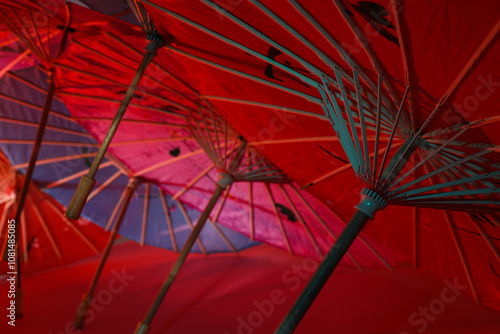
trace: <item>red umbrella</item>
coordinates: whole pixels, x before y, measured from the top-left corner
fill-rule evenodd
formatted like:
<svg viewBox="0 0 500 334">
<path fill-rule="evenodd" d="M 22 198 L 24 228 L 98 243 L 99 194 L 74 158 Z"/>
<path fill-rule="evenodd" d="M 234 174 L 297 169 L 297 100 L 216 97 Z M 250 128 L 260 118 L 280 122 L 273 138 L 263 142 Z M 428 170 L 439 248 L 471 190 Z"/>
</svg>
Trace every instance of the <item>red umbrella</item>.
<svg viewBox="0 0 500 334">
<path fill-rule="evenodd" d="M 439 4 L 368 2 L 320 1 L 307 3 L 295 1 L 252 1 L 230 5 L 203 0 L 188 3 L 143 0 L 161 33 L 175 36 L 177 43 L 167 47 L 185 64 L 205 98 L 209 99 L 232 123 L 246 137 L 280 168 L 345 217 L 351 216 L 352 206 L 358 202 L 352 185 L 361 185 L 364 204 L 358 205 L 358 226 L 350 236 L 351 241 L 375 211 L 368 211 L 366 206 L 383 209 L 388 203 L 417 209 L 392 207 L 379 215 L 378 223 L 366 227 L 368 231 L 420 265 L 442 276 L 467 280 L 473 297 L 495 307 L 499 306 L 497 276 L 493 268 L 498 267 L 498 219 L 494 212 L 499 210 L 498 191 L 498 134 L 494 126 L 498 119 L 498 96 L 495 92 L 496 59 L 498 54 L 498 4 L 492 1 L 473 8 L 462 2 L 443 2 Z M 274 108 L 290 113 L 285 126 L 281 126 L 270 111 Z M 326 141 L 331 131 L 333 125 L 338 138 Z M 449 210 L 467 211 L 467 214 L 452 214 Z M 435 213 L 420 208 L 445 209 Z M 308 306 L 294 308 L 303 314 Z M 327 271 L 332 271 L 339 254 Z M 413 222 L 402 224 L 410 216 Z"/>
<path fill-rule="evenodd" d="M 220 205 L 211 213 L 212 219 L 227 225 L 244 227 L 245 234 L 287 249 L 292 253 L 309 254 L 319 254 L 328 248 L 336 233 L 338 219 L 331 211 L 314 202 L 313 198 L 292 186 L 267 183 L 289 181 L 284 175 L 257 152 L 218 114 L 217 110 L 192 87 L 186 69 L 177 65 L 176 59 L 163 50 L 159 50 L 158 55 L 143 75 L 144 80 L 135 91 L 135 95 L 109 148 L 112 153 L 126 164 L 133 176 L 142 176 L 160 183 L 165 191 L 198 208 L 206 207 L 210 194 L 222 195 Z M 118 36 L 103 29 L 101 36 L 91 36 L 73 41 L 65 53 L 65 59 L 58 62 L 58 94 L 63 97 L 73 116 L 95 136 L 104 141 L 107 129 L 103 129 L 103 123 L 109 123 L 135 69 L 136 59 L 142 56 L 140 48 L 144 43 L 143 38 L 134 29 L 123 29 Z M 365 244 L 360 246 L 368 257 L 381 258 L 385 266 L 396 262 L 390 256 L 389 264 L 378 252 L 362 239 Z M 176 274 L 204 221 L 200 220 L 181 256 L 172 278 Z M 220 175 L 223 181 L 240 181 L 229 187 L 217 185 Z M 207 208 L 212 209 L 216 199 L 214 196 Z M 369 266 L 376 265 L 374 260 L 363 261 Z M 351 254 L 351 260 L 354 264 L 360 260 Z M 227 187 L 227 191 L 221 192 L 222 187 Z"/>
</svg>

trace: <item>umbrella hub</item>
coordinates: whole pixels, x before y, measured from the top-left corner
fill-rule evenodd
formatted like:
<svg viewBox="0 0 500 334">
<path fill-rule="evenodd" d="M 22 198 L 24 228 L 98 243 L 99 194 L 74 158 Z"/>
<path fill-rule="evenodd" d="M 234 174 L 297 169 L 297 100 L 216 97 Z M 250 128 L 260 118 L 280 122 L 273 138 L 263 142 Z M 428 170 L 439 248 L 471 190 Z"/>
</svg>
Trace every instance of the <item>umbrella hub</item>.
<svg viewBox="0 0 500 334">
<path fill-rule="evenodd" d="M 360 203 L 354 207 L 358 210 L 366 214 L 372 221 L 374 218 L 374 216 L 377 211 L 385 209 L 387 205 L 387 200 L 375 191 L 371 189 L 367 188 L 363 188 L 360 193 L 361 199 Z"/>
<path fill-rule="evenodd" d="M 233 176 L 226 172 L 223 171 L 219 173 L 219 179 L 217 183 L 217 185 L 218 185 L 224 189 L 225 189 L 234 182 L 234 180 Z"/>
<path fill-rule="evenodd" d="M 149 41 L 145 49 L 145 51 L 155 55 L 157 54 L 158 49 L 162 48 L 165 44 L 165 43 L 162 37 L 156 32 L 157 33 L 151 33 L 147 34 L 146 39 Z"/>
</svg>

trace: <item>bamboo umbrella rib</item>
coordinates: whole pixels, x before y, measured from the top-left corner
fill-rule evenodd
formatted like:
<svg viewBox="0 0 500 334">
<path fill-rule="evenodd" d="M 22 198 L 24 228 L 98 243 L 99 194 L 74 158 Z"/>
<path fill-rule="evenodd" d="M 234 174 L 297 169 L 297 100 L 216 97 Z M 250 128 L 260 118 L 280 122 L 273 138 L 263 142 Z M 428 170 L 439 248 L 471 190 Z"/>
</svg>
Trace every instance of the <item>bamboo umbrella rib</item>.
<svg viewBox="0 0 500 334">
<path fill-rule="evenodd" d="M 174 231 L 170 214 L 169 209 L 166 202 L 165 196 L 166 196 L 164 192 L 160 187 L 160 196 L 168 228 L 172 244 L 173 250 L 174 252 L 178 252 L 178 248 L 177 245 Z"/>
<path fill-rule="evenodd" d="M 397 129 L 402 113 L 404 104 L 407 97 L 409 91 L 409 87 L 407 86 L 399 107 L 395 122 L 394 122 L 393 126 L 389 140 L 387 144 L 387 148 L 384 154 L 379 171 L 377 178 L 377 180 L 381 180 L 382 175 L 384 179 L 382 180 L 383 182 L 387 180 L 391 177 L 393 170 L 398 167 L 398 163 L 394 164 L 391 170 L 387 173 L 383 176 L 383 174 L 385 168 L 385 164 L 392 142 L 395 134 L 395 130 Z M 404 153 L 406 153 L 406 149 L 405 151 Z"/>
<path fill-rule="evenodd" d="M 204 133 L 200 128 L 201 133 L 209 145 L 209 149 L 211 154 L 215 157 L 218 157 L 217 152 L 214 141 L 210 133 L 210 132 L 205 116 L 204 118 L 201 112 L 201 108 L 198 108 L 198 109 L 200 116 L 205 128 L 205 129 Z"/>
<path fill-rule="evenodd" d="M 479 306 L 479 299 L 477 293 L 476 287 L 466 258 L 458 237 L 458 235 L 455 229 L 455 224 L 451 223 L 453 218 L 449 212 L 443 211 L 444 216 L 445 214 L 445 220 L 449 228 L 451 234 L 459 256 L 464 270 L 471 288 L 472 292 L 475 301 Z"/>
<path fill-rule="evenodd" d="M 435 136 L 439 136 L 445 133 L 453 132 L 458 131 L 466 127 L 472 129 L 500 122 L 500 114 L 495 116 L 489 117 L 481 119 L 468 122 L 464 124 L 459 124 L 440 130 L 435 130 L 427 133 L 422 136 L 423 139 L 431 138 Z"/>
<path fill-rule="evenodd" d="M 203 95 L 200 97 L 213 101 L 218 101 L 244 105 L 260 107 L 275 110 L 277 110 L 289 113 L 302 115 L 303 116 L 307 116 L 327 121 L 328 120 L 326 116 L 322 114 L 318 114 L 311 112 L 290 108 L 284 106 L 280 106 L 264 103 L 254 101 L 244 100 L 226 97 L 207 95 Z"/>
<path fill-rule="evenodd" d="M 87 199 L 87 202 L 91 201 L 91 200 L 95 197 L 103 190 L 107 187 L 119 177 L 122 175 L 123 175 L 121 170 L 119 170 L 104 182 L 89 195 Z"/>
<path fill-rule="evenodd" d="M 289 206 L 291 207 L 293 211 L 295 216 L 299 219 L 307 234 L 313 246 L 317 252 L 322 258 L 324 255 L 322 251 L 317 243 L 310 230 L 303 218 L 292 201 L 289 195 L 283 185 L 280 184 L 279 187 L 281 191 L 285 197 Z"/>
<path fill-rule="evenodd" d="M 246 144 L 250 146 L 267 145 L 291 144 L 297 143 L 320 142 L 337 142 L 339 141 L 338 137 L 334 136 L 327 136 L 325 137 L 315 137 L 297 138 L 285 139 L 271 140 L 259 141 L 249 142 Z M 373 136 L 369 136 L 366 138 L 368 142 L 373 142 L 376 138 Z M 388 139 L 388 137 L 381 139 Z"/>
<path fill-rule="evenodd" d="M 450 143 L 468 129 L 466 128 L 465 128 L 458 132 L 430 154 L 428 155 L 416 165 L 413 167 L 406 173 L 397 180 L 397 181 L 393 183 L 396 184 L 400 182 L 408 176 L 412 174 L 415 170 L 424 164 L 424 163 L 435 155 L 439 153 L 442 149 L 446 148 Z"/>
<path fill-rule="evenodd" d="M 268 194 L 270 200 L 273 206 L 274 212 L 276 216 L 278 223 L 282 233 L 288 250 L 291 255 L 293 255 L 294 254 L 292 250 L 290 242 L 287 235 L 280 215 L 277 209 L 276 204 L 273 197 L 270 189 L 268 184 L 264 183 L 265 188 Z"/>
<path fill-rule="evenodd" d="M 221 141 L 221 135 L 219 131 L 217 131 L 219 123 L 218 125 L 218 121 L 216 125 L 216 118 L 214 113 L 213 106 L 208 101 L 209 105 L 209 109 L 212 122 L 213 130 L 215 133 L 215 141 L 217 145 L 217 153 L 219 157 L 223 157 Z"/>
<path fill-rule="evenodd" d="M 135 73 L 136 69 L 116 59 L 96 50 L 95 49 L 76 41 L 73 42 L 73 43 L 104 58 L 128 69 Z M 176 95 L 181 96 L 197 105 L 199 102 L 194 100 L 188 96 L 156 79 L 150 75 L 144 74 L 144 77 L 152 81 L 165 89 L 170 92 Z"/>
<path fill-rule="evenodd" d="M 370 43 L 360 29 L 357 28 L 356 25 L 345 9 L 342 4 L 339 0 L 332 0 L 332 1 L 349 27 L 351 31 L 360 44 L 362 48 L 365 52 L 378 75 L 381 75 L 388 72 L 382 64 L 378 59 L 370 46 Z M 398 100 L 394 88 L 390 82 L 385 82 L 386 87 L 387 87 L 395 105 L 397 105 Z"/>
<path fill-rule="evenodd" d="M 191 230 L 194 228 L 191 220 L 182 202 L 178 201 L 177 201 L 179 208 L 181 211 L 187 223 Z M 204 255 L 208 254 L 207 253 L 205 248 L 202 242 L 200 237 L 198 236 L 196 241 L 197 241 L 198 244 Z"/>
<path fill-rule="evenodd" d="M 224 71 L 259 83 L 300 97 L 309 101 L 320 105 L 322 104 L 321 100 L 313 96 L 294 90 L 289 88 L 248 74 L 219 64 L 205 59 L 191 54 L 171 46 L 167 46 L 166 49 L 174 52 L 186 57 L 207 65 Z"/>
<path fill-rule="evenodd" d="M 40 189 L 49 189 L 60 185 L 75 179 L 84 175 L 88 173 L 88 169 L 76 173 L 68 176 L 69 177 L 62 178 L 43 187 Z M 108 161 L 100 165 L 100 168 L 105 168 L 110 166 L 114 164 L 110 161 Z"/>
<path fill-rule="evenodd" d="M 254 0 L 249 1 L 260 10 L 278 25 L 285 30 L 292 36 L 298 40 L 305 46 L 315 54 L 318 59 L 319 59 L 326 65 L 331 69 L 340 70 L 340 66 L 332 61 L 333 60 L 326 55 L 303 35 L 298 32 L 289 25 L 266 7 L 258 1 Z M 308 64 L 309 67 L 313 68 L 313 65 Z M 345 73 L 342 74 L 347 77 Z M 317 72 L 314 73 L 318 74 Z"/>
<path fill-rule="evenodd" d="M 183 115 L 164 109 L 148 106 L 141 105 L 134 103 L 129 103 L 129 106 L 159 113 L 163 115 L 167 114 L 168 115 L 182 119 L 186 118 Z M 86 99 L 90 100 L 107 102 L 114 103 L 118 100 L 109 98 L 82 94 L 66 92 L 59 92 L 58 94 L 62 96 L 77 97 Z M 89 120 L 95 120 L 92 118 L 76 118 L 74 119 Z M 100 118 L 96 118 L 97 121 L 106 120 L 107 119 Z M 160 125 L 162 123 L 156 123 Z M 112 121 L 111 117 L 109 120 Z"/>
<path fill-rule="evenodd" d="M 193 151 L 191 152 L 175 158 L 164 161 L 139 171 L 134 174 L 136 176 L 140 176 L 152 171 L 153 170 L 178 162 L 191 157 L 205 152 L 201 149 L 197 149 L 199 150 Z"/>
<path fill-rule="evenodd" d="M 32 103 L 25 101 L 0 93 L 0 98 L 4 100 L 12 102 L 17 104 L 23 106 L 39 111 L 43 111 L 43 108 Z M 52 110 L 50 110 L 48 115 L 54 116 L 67 121 L 74 121 L 68 116 L 64 115 Z"/>
<path fill-rule="evenodd" d="M 121 170 L 123 174 L 127 175 L 131 175 L 132 173 L 128 167 L 123 164 L 120 160 L 113 155 L 107 152 L 105 153 L 105 157 L 109 159 L 112 163 L 117 169 Z"/>
<path fill-rule="evenodd" d="M 384 259 L 382 255 L 375 250 L 362 236 L 358 236 L 358 239 L 375 255 L 379 260 L 383 264 L 387 267 L 389 271 L 393 271 L 393 269 L 391 265 Z"/>
<path fill-rule="evenodd" d="M 141 233 L 140 246 L 144 246 L 145 242 L 146 230 L 147 226 L 147 222 L 149 205 L 150 184 L 151 183 L 146 183 L 145 187 L 144 204 L 143 211 L 142 224 Z"/>
<path fill-rule="evenodd" d="M 65 221 L 66 225 L 68 225 L 82 240 L 94 253 L 98 253 L 99 251 L 95 245 L 77 228 L 75 224 L 65 217 L 61 211 L 49 200 L 45 201 L 54 212 Z"/>
<path fill-rule="evenodd" d="M 253 199 L 253 184 L 252 182 L 248 182 L 249 188 L 249 194 L 248 192 L 249 199 L 249 204 L 250 232 L 250 240 L 253 241 L 255 240 L 255 220 L 254 216 Z"/>
<path fill-rule="evenodd" d="M 124 88 L 128 89 L 128 85 L 124 84 L 112 79 L 86 71 L 80 70 L 70 66 L 60 64 L 56 64 L 55 66 L 93 78 L 111 83 Z M 190 110 L 190 108 L 182 104 L 166 98 L 156 94 L 150 93 L 141 89 L 137 88 L 135 92 L 154 98 L 160 101 L 174 106 L 182 110 Z M 62 96 L 63 95 L 75 97 L 80 97 L 92 100 L 114 102 L 118 102 L 117 100 L 103 97 L 92 96 L 83 94 L 72 93 L 66 92 L 59 92 L 58 94 Z M 181 118 L 184 118 L 184 116 L 177 113 L 162 109 L 131 103 L 128 105 L 148 110 L 164 113 Z"/>
<path fill-rule="evenodd" d="M 469 218 L 474 224 L 480 233 L 484 240 L 491 250 L 495 256 L 498 262 L 500 262 L 500 252 L 499 250 L 488 235 L 484 228 L 484 227 L 481 226 L 481 224 L 472 219 L 470 215 L 468 215 Z"/>
<path fill-rule="evenodd" d="M 64 263 L 61 252 L 60 251 L 55 240 L 52 235 L 52 234 L 43 217 L 37 207 L 32 202 L 32 208 L 36 215 L 46 234 L 50 242 L 52 247 L 61 263 L 65 264 Z"/>
<path fill-rule="evenodd" d="M 174 195 L 172 197 L 173 200 L 176 200 L 183 194 L 196 184 L 199 180 L 210 172 L 215 166 L 215 164 L 212 164 L 204 170 L 199 174 L 184 187 Z"/>
<path fill-rule="evenodd" d="M 352 167 L 351 163 L 348 163 L 318 178 L 308 183 L 304 186 L 302 188 L 304 189 L 317 184 L 326 180 Z M 400 143 L 396 143 L 391 146 L 391 150 L 395 149 L 399 147 L 403 144 L 401 141 Z M 384 153 L 387 148 L 383 148 L 378 151 L 379 154 Z M 374 153 L 370 154 L 370 157 L 376 154 L 377 152 L 376 150 Z"/>
<path fill-rule="evenodd" d="M 357 130 L 355 126 L 353 117 L 346 91 L 342 80 L 341 75 L 338 70 L 334 70 L 337 83 L 341 92 L 342 100 L 344 103 L 345 111 L 347 115 L 350 127 L 350 131 L 351 139 L 354 144 L 355 151 L 357 154 L 357 156 L 360 166 L 363 161 L 363 166 L 366 167 L 366 161 L 363 160 L 363 155 L 361 151 L 361 146 L 359 140 L 359 136 Z"/>
<path fill-rule="evenodd" d="M 364 111 L 363 107 L 362 100 L 361 86 L 359 82 L 358 72 L 355 69 L 353 72 L 354 78 L 355 88 L 358 101 L 358 110 L 362 137 L 364 157 L 364 162 L 365 168 L 371 179 L 371 164 L 369 156 L 368 140 L 367 135 L 366 127 L 366 123 L 364 115 Z"/>
<path fill-rule="evenodd" d="M 468 180 L 468 182 L 477 183 L 475 182 L 481 183 L 485 186 L 490 188 L 494 188 L 497 186 L 488 180 L 498 176 L 499 175 L 495 175 L 500 171 L 485 173 L 491 175 L 489 177 L 485 177 L 480 174 L 476 173 L 476 171 L 482 172 L 486 171 L 486 169 L 476 165 L 472 163 L 466 163 L 459 169 L 466 177 L 476 177 L 478 180 Z M 457 161 L 446 153 L 442 152 L 439 156 L 444 160 L 449 161 Z"/>
<path fill-rule="evenodd" d="M 0 42 L 0 47 L 7 46 L 5 45 L 13 44 L 13 43 L 18 41 L 18 38 L 14 38 L 4 41 Z"/>
<path fill-rule="evenodd" d="M 157 138 L 153 139 L 137 140 L 131 141 L 115 142 L 110 144 L 110 147 L 114 147 L 128 145 L 143 144 L 148 143 L 167 142 L 180 141 L 193 140 L 196 138 L 192 137 L 167 137 L 165 138 Z"/>
<path fill-rule="evenodd" d="M 403 25 L 404 15 L 401 11 L 405 9 L 403 3 L 396 4 L 396 0 L 391 0 L 392 11 L 394 15 L 395 26 L 400 48 L 402 61 L 405 75 L 405 80 L 406 86 L 413 86 L 414 76 L 414 68 L 409 69 L 413 62 L 410 62 L 411 53 L 408 49 L 411 42 L 411 40 L 407 35 L 402 26 Z M 410 102 L 409 107 L 410 114 L 411 130 L 415 132 L 415 112 L 421 109 L 416 107 L 416 105 L 419 101 L 410 90 L 408 98 Z"/>
<path fill-rule="evenodd" d="M 1 69 L 0 70 L 0 79 L 9 71 L 21 61 L 31 53 L 31 51 L 30 49 L 26 49 L 23 53 L 20 54 L 14 59 L 6 65 Z"/>
<path fill-rule="evenodd" d="M 73 142 L 69 142 L 63 143 L 65 142 L 51 141 L 43 141 L 44 146 L 45 145 L 60 146 L 68 146 L 68 145 L 76 147 L 98 147 L 96 146 L 98 145 L 89 143 Z M 33 145 L 33 140 L 11 139 L 0 139 L 0 143 L 9 144 L 29 145 Z"/>
<path fill-rule="evenodd" d="M 416 207 L 412 207 L 412 218 L 413 236 L 412 240 L 413 248 L 413 264 L 414 268 L 418 268 L 419 266 L 419 252 L 418 254 L 419 248 L 419 231 L 418 214 L 418 210 L 420 210 Z"/>
<path fill-rule="evenodd" d="M 453 95 L 458 89 L 461 85 L 464 79 L 472 69 L 476 67 L 475 65 L 480 59 L 483 54 L 493 41 L 494 41 L 500 30 L 500 21 L 497 21 L 493 28 L 489 31 L 485 38 L 465 65 L 445 93 L 441 99 L 438 103 L 438 106 L 442 105 L 447 103 L 449 97 Z"/>
<path fill-rule="evenodd" d="M 213 217 L 212 222 L 217 222 L 219 218 L 225 204 L 227 198 L 229 194 L 233 184 L 230 184 L 226 190 L 225 191 L 221 201 L 218 208 Z"/>
<path fill-rule="evenodd" d="M 96 153 L 81 153 L 83 154 L 71 155 L 65 156 L 48 159 L 44 159 L 38 160 L 37 159 L 36 166 L 53 163 L 67 161 L 81 159 L 92 157 L 96 155 Z M 28 167 L 28 163 L 23 163 L 21 164 L 13 165 L 12 167 L 16 169 L 20 169 Z"/>
<path fill-rule="evenodd" d="M 28 246 L 27 227 L 24 209 L 21 213 L 20 218 L 21 234 L 22 244 L 23 254 L 22 252 L 23 258 L 23 260 L 26 264 L 29 260 L 28 253 Z"/>
<path fill-rule="evenodd" d="M 6 75 L 27 86 L 43 94 L 46 94 L 46 89 L 40 87 L 23 78 L 16 74 L 12 72 L 7 72 Z M 60 102 L 62 101 L 59 96 L 54 96 L 53 99 L 58 101 Z"/>
<path fill-rule="evenodd" d="M 183 129 L 189 127 L 186 125 L 182 124 L 168 123 L 142 120 L 126 119 L 125 118 L 121 120 L 121 123 L 129 123 L 140 124 L 153 125 L 163 127 L 176 127 L 181 128 Z M 113 118 L 97 117 L 73 117 L 73 119 L 77 121 L 94 122 L 112 122 Z"/>
<path fill-rule="evenodd" d="M 172 73 L 168 71 L 163 67 L 154 61 L 151 62 L 164 73 L 173 78 L 178 82 L 191 91 L 194 95 L 199 96 L 199 92 L 197 91 L 183 80 Z M 130 50 L 138 55 L 142 56 L 142 52 L 137 49 L 136 48 L 117 36 L 111 33 L 107 32 L 104 34 L 106 35 L 115 41 L 124 46 L 130 49 Z M 184 96 L 180 92 L 179 95 Z"/>
<path fill-rule="evenodd" d="M 111 228 L 120 208 L 121 207 L 122 207 L 124 201 L 127 193 L 127 188 L 125 188 L 122 192 L 122 193 L 116 205 L 115 205 L 110 217 L 105 227 L 105 231 L 109 231 Z"/>
<path fill-rule="evenodd" d="M 305 83 L 313 86 L 317 86 L 317 82 L 298 72 L 293 69 L 282 64 L 249 48 L 214 31 L 202 25 L 165 8 L 145 0 L 143 2 L 167 14 L 172 17 L 201 31 L 227 44 L 233 46 L 262 60 L 296 77 Z M 290 51 L 281 46 L 266 36 L 259 32 L 258 32 L 252 27 L 240 20 L 223 9 L 216 4 L 204 0 L 200 0 L 205 4 L 245 29 L 259 38 L 264 40 L 268 43 L 279 49 L 300 62 L 310 70 L 318 74 L 322 73 Z"/>
<path fill-rule="evenodd" d="M 353 69 L 357 68 L 359 70 L 360 66 L 356 62 L 355 60 L 350 57 L 349 53 L 345 50 L 341 44 L 337 43 L 331 35 L 299 4 L 294 0 L 287 0 L 301 16 L 302 15 L 308 23 L 312 25 L 315 29 L 339 54 L 344 61 Z M 364 72 L 360 71 L 363 78 L 372 90 L 375 90 L 376 88 L 369 78 L 368 78 Z"/>
<path fill-rule="evenodd" d="M 214 222 L 211 220 L 209 220 L 214 228 L 216 230 L 223 240 L 228 246 L 232 251 L 233 253 L 237 253 L 237 249 L 235 247 L 228 238 L 222 231 L 219 227 L 216 222 Z"/>
</svg>

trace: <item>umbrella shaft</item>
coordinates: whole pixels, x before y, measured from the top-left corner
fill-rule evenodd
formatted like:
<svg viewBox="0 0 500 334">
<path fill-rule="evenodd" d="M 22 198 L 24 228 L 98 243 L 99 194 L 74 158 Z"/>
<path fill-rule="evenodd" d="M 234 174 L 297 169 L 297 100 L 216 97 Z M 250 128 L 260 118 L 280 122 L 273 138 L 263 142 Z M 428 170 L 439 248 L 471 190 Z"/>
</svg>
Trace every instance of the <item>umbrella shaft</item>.
<svg viewBox="0 0 500 334">
<path fill-rule="evenodd" d="M 182 249 L 177 260 L 160 290 L 156 298 L 150 308 L 142 323 L 149 325 L 162 302 L 170 287 L 175 279 L 181 268 L 198 236 L 219 198 L 222 194 L 224 190 L 221 186 L 217 185 L 214 193 L 199 219 L 196 225 Z"/>
<path fill-rule="evenodd" d="M 113 245 L 115 239 L 127 210 L 129 204 L 133 194 L 137 186 L 136 184 L 132 184 L 127 187 L 123 205 L 120 211 L 114 226 L 110 235 L 106 246 L 101 257 L 100 261 L 88 290 L 87 294 L 91 296 L 93 293 L 105 263 Z"/>
<path fill-rule="evenodd" d="M 143 75 L 149 64 L 154 58 L 155 54 L 148 52 L 146 52 L 140 65 L 130 85 L 110 126 L 94 160 L 89 170 L 88 177 L 92 178 L 94 177 L 105 154 L 111 142 L 113 137 L 116 132 L 121 121 L 127 109 L 130 102 L 134 95 L 136 89 Z"/>
<path fill-rule="evenodd" d="M 154 58 L 155 54 L 150 52 L 146 52 L 140 65 L 132 81 L 108 130 L 94 159 L 87 175 L 84 175 L 81 179 L 80 183 L 66 211 L 66 216 L 72 219 L 78 219 L 80 216 L 87 199 L 95 183 L 94 177 L 115 134 L 128 106 L 141 79 L 149 64 Z"/>
<path fill-rule="evenodd" d="M 17 202 L 15 211 L 14 220 L 16 227 L 16 241 L 17 257 L 16 261 L 17 271 L 17 285 L 18 289 L 21 289 L 21 283 L 20 248 L 18 247 L 19 243 L 17 242 L 19 234 L 19 220 L 22 212 L 32 176 L 34 169 L 41 145 L 49 114 L 55 90 L 54 77 L 54 71 L 50 69 L 48 81 L 49 85 L 47 91 L 42 114 L 36 135 L 29 162 L 25 175 L 21 190 L 17 198 Z M 3 250 L 3 257 L 4 261 L 7 261 L 8 255 L 8 243 L 5 243 L 5 247 Z"/>
<path fill-rule="evenodd" d="M 304 289 L 275 332 L 275 334 L 286 334 L 293 333 L 305 314 L 312 304 L 329 278 L 365 225 L 369 218 L 365 213 L 357 210 L 338 238 L 324 258 L 316 271 Z"/>
</svg>

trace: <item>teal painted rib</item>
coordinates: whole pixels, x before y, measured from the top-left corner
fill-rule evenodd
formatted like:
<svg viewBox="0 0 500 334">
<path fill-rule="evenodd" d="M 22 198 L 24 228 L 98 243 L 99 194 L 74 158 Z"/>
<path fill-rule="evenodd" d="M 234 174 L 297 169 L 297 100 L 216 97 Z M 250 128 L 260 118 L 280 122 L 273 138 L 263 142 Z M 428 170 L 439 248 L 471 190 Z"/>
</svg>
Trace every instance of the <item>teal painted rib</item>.
<svg viewBox="0 0 500 334">
<path fill-rule="evenodd" d="M 358 136 L 357 130 L 354 123 L 353 114 L 350 107 L 350 103 L 345 89 L 341 75 L 338 70 L 334 70 L 336 79 L 337 80 L 337 84 L 341 92 L 341 93 L 349 123 L 351 132 L 352 140 L 354 143 L 355 149 L 355 153 L 357 156 L 360 167 L 362 164 L 365 170 L 366 164 L 367 163 L 363 163 L 363 156 L 361 151 L 361 147 Z"/>
</svg>

